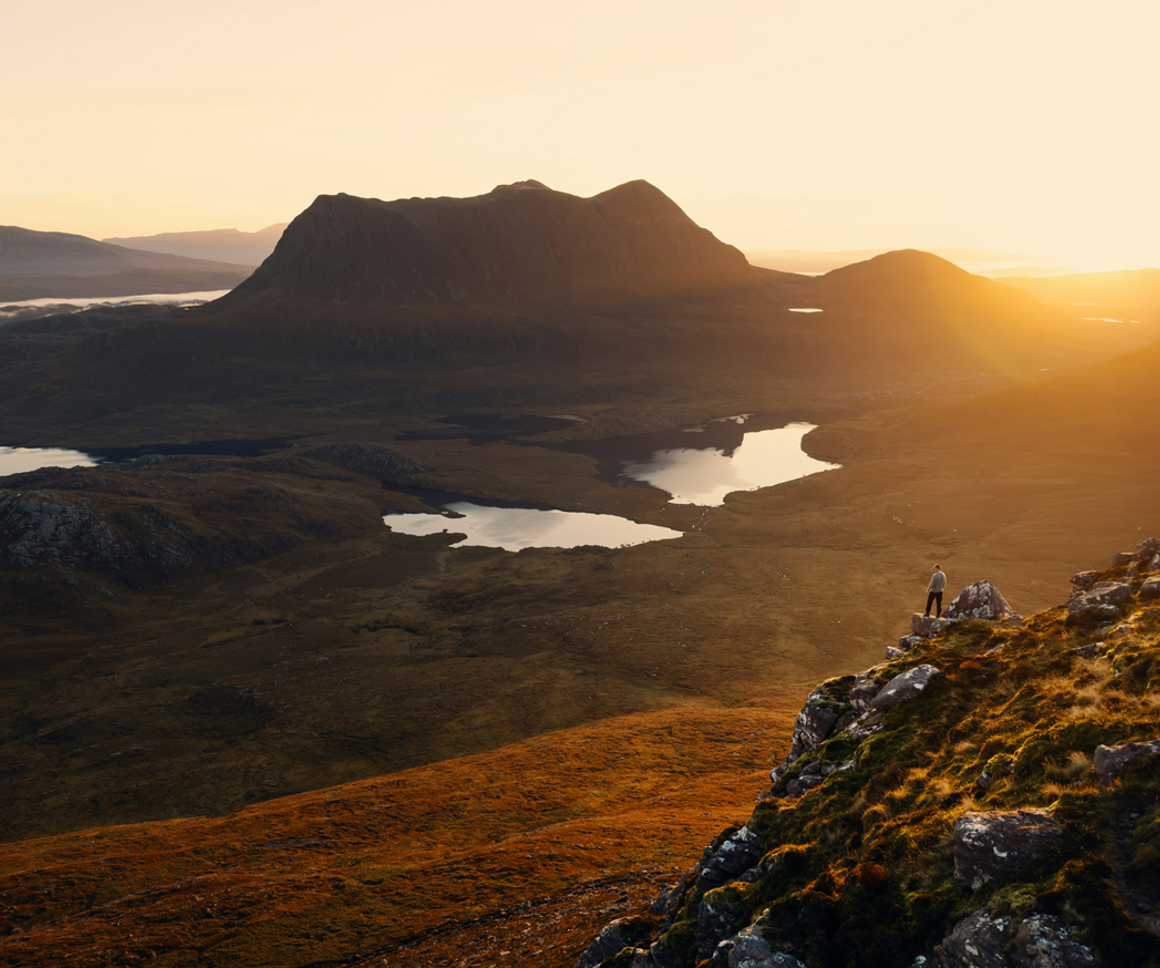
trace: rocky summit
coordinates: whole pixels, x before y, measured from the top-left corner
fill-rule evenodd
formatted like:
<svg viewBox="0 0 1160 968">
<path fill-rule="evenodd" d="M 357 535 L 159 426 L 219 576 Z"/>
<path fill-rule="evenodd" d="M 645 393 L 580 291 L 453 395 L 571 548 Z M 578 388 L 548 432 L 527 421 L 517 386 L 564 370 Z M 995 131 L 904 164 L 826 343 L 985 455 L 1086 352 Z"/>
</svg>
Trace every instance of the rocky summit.
<svg viewBox="0 0 1160 968">
<path fill-rule="evenodd" d="M 954 617 L 928 629 L 886 662 L 861 674 L 828 680 L 811 692 L 797 720 L 791 751 L 744 826 L 723 830 L 689 871 L 645 912 L 603 931 L 577 964 L 610 968 L 1071 968 L 1160 965 L 1160 731 L 1154 695 L 1160 683 L 1160 608 L 1143 586 L 1157 579 L 1157 542 L 1151 538 L 1104 569 L 1078 574 L 1070 602 L 1021 619 L 987 581 L 965 588 Z"/>
</svg>

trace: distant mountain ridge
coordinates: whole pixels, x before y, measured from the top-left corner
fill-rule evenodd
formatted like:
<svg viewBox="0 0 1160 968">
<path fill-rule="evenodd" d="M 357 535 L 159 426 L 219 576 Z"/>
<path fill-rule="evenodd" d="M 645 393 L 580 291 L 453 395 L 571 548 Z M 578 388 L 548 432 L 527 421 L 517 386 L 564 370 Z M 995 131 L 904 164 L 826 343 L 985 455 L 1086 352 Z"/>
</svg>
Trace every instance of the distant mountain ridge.
<svg viewBox="0 0 1160 968">
<path fill-rule="evenodd" d="M 233 228 L 200 231 L 170 232 L 147 236 L 103 239 L 104 242 L 150 252 L 165 253 L 193 258 L 215 260 L 255 267 L 269 256 L 288 223 L 277 223 L 254 232 L 246 232 Z"/>
<path fill-rule="evenodd" d="M 14 226 L 0 226 L 0 300 L 19 300 L 36 298 L 134 295 L 145 293 L 230 289 L 249 274 L 248 267 L 227 263 L 152 252 L 144 252 L 70 233 L 37 231 Z"/>
</svg>

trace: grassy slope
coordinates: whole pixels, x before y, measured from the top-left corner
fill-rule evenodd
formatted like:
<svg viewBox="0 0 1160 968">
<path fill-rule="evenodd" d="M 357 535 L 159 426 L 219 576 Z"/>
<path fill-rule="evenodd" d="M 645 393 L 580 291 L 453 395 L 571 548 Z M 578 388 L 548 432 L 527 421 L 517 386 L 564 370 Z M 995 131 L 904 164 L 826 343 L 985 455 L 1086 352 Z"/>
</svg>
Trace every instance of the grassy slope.
<svg viewBox="0 0 1160 968">
<path fill-rule="evenodd" d="M 388 957 L 390 965 L 426 965 L 465 955 L 472 966 L 518 961 L 545 968 L 572 961 L 606 916 L 651 898 L 712 830 L 744 816 L 772 755 L 782 755 L 793 710 L 751 706 L 728 713 L 691 710 L 625 717 L 532 739 L 496 751 L 258 805 L 221 819 L 196 818 L 98 829 L 0 846 L 0 909 L 13 930 L 0 939 L 0 965 L 37 963 L 268 966 Z"/>
<path fill-rule="evenodd" d="M 1040 912 L 1063 915 L 1080 929 L 1080 940 L 1096 951 L 1103 964 L 1160 964 L 1160 949 L 1151 907 L 1160 880 L 1160 756 L 1136 763 L 1110 788 L 1098 785 L 1091 759 L 1096 745 L 1153 739 L 1160 731 L 1160 707 L 1154 694 L 1160 685 L 1160 607 L 1136 601 L 1114 633 L 1089 621 L 1069 621 L 1063 608 L 1049 609 L 1024 622 L 964 624 L 879 669 L 883 678 L 929 662 L 944 672 L 922 695 L 887 713 L 883 730 L 860 743 L 838 731 L 816 751 L 797 760 L 776 791 L 814 760 L 840 762 L 854 756 L 854 770 L 834 775 L 798 801 L 772 800 L 759 804 L 748 824 L 758 834 L 772 873 L 752 884 L 729 883 L 707 896 L 711 905 L 736 912 L 739 928 L 757 920 L 771 945 L 817 968 L 836 966 L 908 967 L 919 954 L 929 954 L 959 919 L 982 906 L 994 914 Z M 950 832 L 954 819 L 967 810 L 1003 810 L 1025 807 L 1051 807 L 1064 835 L 1062 845 L 1024 873 L 973 892 L 954 883 Z M 692 966 L 699 889 L 685 898 L 682 917 L 664 935 L 679 964 Z M 1102 657 L 1078 658 L 1071 649 L 1106 638 L 1108 649 Z M 985 791 L 974 781 L 985 770 L 996 779 Z M 1123 577 L 1122 567 L 1101 577 Z M 626 955 L 605 964 L 628 964 Z"/>
</svg>

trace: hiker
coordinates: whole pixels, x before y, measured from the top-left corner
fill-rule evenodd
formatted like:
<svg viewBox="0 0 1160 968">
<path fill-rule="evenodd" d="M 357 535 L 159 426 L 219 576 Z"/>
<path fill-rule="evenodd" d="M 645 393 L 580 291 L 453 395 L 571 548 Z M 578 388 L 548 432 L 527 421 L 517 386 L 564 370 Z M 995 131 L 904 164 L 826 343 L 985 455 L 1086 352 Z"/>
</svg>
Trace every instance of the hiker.
<svg viewBox="0 0 1160 968">
<path fill-rule="evenodd" d="M 927 589 L 928 593 L 925 616 L 929 618 L 932 604 L 936 604 L 936 618 L 941 618 L 943 593 L 946 583 L 946 575 L 942 572 L 940 564 L 935 564 L 933 574 Z"/>
</svg>

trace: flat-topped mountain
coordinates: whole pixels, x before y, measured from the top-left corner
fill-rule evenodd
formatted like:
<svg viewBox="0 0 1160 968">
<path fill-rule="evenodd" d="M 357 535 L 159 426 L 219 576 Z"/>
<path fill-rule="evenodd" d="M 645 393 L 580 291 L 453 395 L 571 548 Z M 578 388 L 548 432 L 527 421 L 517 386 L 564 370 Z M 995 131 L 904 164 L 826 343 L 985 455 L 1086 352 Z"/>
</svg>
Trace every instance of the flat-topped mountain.
<svg viewBox="0 0 1160 968">
<path fill-rule="evenodd" d="M 0 300 L 19 300 L 36 298 L 135 295 L 140 293 L 193 291 L 232 288 L 250 272 L 247 266 L 132 249 L 69 233 L 36 231 L 14 226 L 0 226 Z"/>
<path fill-rule="evenodd" d="M 321 196 L 289 225 L 271 257 L 226 304 L 235 305 L 258 294 L 286 299 L 334 302 L 371 302 L 400 306 L 432 302 L 506 309 L 534 307 L 578 308 L 712 294 L 755 284 L 774 273 L 752 268 L 741 253 L 694 223 L 669 197 L 645 181 L 632 181 L 587 199 L 552 190 L 537 181 L 523 181 L 471 198 L 402 199 L 388 202 L 342 195 Z"/>
</svg>

